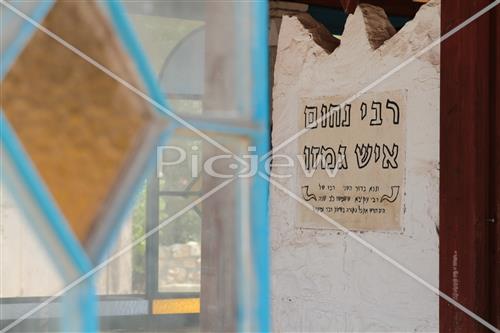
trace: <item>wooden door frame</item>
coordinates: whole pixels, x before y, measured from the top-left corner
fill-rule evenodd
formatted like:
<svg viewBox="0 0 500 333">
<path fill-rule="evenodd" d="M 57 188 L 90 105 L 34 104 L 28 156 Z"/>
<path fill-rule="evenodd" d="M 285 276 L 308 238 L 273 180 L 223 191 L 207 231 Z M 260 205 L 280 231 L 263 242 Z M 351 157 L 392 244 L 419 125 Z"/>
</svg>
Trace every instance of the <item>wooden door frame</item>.
<svg viewBox="0 0 500 333">
<path fill-rule="evenodd" d="M 500 10 L 498 6 L 493 9 L 442 43 L 441 49 L 440 176 L 440 290 L 447 294 L 495 326 L 499 325 L 499 255 L 499 187 L 499 126 L 498 81 L 499 31 L 497 19 Z M 442 0 L 441 17 L 441 29 L 443 35 L 492 2 L 488 0 Z M 440 303 L 440 332 L 473 332 L 488 331 L 485 327 L 441 298 Z"/>
</svg>

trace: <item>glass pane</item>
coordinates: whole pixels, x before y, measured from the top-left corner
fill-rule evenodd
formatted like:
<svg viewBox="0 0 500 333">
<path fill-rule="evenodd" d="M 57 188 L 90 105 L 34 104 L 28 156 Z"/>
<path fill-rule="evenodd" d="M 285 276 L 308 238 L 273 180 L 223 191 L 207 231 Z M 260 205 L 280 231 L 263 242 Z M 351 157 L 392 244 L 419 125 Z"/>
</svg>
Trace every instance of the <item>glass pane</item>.
<svg viewBox="0 0 500 333">
<path fill-rule="evenodd" d="M 75 53 L 37 28 L 2 81 L 2 92 L 1 107 L 30 158 L 78 240 L 89 249 L 93 258 L 99 250 L 102 237 L 94 241 L 109 224 L 114 223 L 126 202 L 120 194 L 132 188 L 142 169 L 146 159 L 144 152 L 152 149 L 167 122 L 164 118 L 160 118 L 150 105 L 127 87 Z M 110 22 L 106 20 L 95 2 L 67 1 L 57 1 L 43 21 L 44 27 L 131 85 L 140 89 L 143 85 L 140 75 L 131 64 L 131 59 Z"/>
<path fill-rule="evenodd" d="M 114 244 L 114 248 L 107 257 L 108 263 L 103 269 L 98 272 L 97 287 L 98 294 L 103 295 L 120 295 L 145 294 L 146 278 L 146 240 L 139 241 L 136 245 L 134 242 L 144 236 L 146 219 L 146 187 L 144 186 L 138 196 L 137 201 L 131 213 L 122 226 L 119 234 Z"/>
<path fill-rule="evenodd" d="M 204 49 L 204 24 L 203 15 L 204 5 L 200 3 L 161 2 L 146 2 L 144 3 L 127 3 L 131 21 L 136 31 L 140 41 L 147 55 L 161 88 L 169 100 L 170 107 L 178 113 L 191 114 L 201 114 L 202 107 L 201 102 L 203 94 Z"/>
<path fill-rule="evenodd" d="M 0 6 L 0 29 L 2 37 L 0 40 L 0 51 L 2 55 L 2 63 L 0 64 L 1 72 L 1 78 L 7 72 L 29 37 L 25 32 L 30 29 L 35 29 L 32 25 L 3 6 Z M 41 20 L 52 5 L 52 1 L 25 1 L 21 2 L 19 0 L 16 4 L 18 9 L 25 13 L 30 17 L 37 21 Z"/>
<path fill-rule="evenodd" d="M 208 3 L 199 1 L 144 1 L 142 2 L 125 2 L 130 17 L 137 34 L 157 76 L 159 84 L 167 97 L 173 110 L 181 114 L 214 117 L 248 118 L 251 114 L 250 105 L 251 62 L 249 41 L 252 21 L 248 18 L 251 6 L 242 2 L 237 3 L 216 1 Z M 233 106 L 228 106 L 228 100 Z M 208 108 L 210 112 L 202 111 Z"/>
<path fill-rule="evenodd" d="M 46 298 L 52 296 L 66 286 L 50 258 L 16 203 L 2 186 L 2 193 L 0 205 L 1 210 L 0 235 L 0 251 L 1 255 L 0 274 L 0 300 L 1 314 L 0 328 L 5 328 L 19 318 L 42 303 Z M 58 301 L 48 304 L 32 315 L 12 328 L 13 332 L 24 331 L 50 332 L 61 329 L 60 322 L 62 309 Z"/>
<path fill-rule="evenodd" d="M 197 205 L 187 211 L 165 227 L 159 231 L 159 255 L 158 288 L 160 292 L 200 292 L 201 264 L 201 206 Z M 159 201 L 160 217 L 160 221 L 164 221 L 175 214 L 194 201 L 197 197 L 188 195 L 184 196 L 160 196 Z"/>
<path fill-rule="evenodd" d="M 163 194 L 177 194 L 187 192 L 195 192 L 200 190 L 201 180 L 199 176 L 201 169 L 201 157 L 203 149 L 202 144 L 202 140 L 197 137 L 191 137 L 189 138 L 173 138 L 159 149 L 159 153 L 161 160 L 157 170 L 162 177 L 159 177 L 160 191 L 166 192 Z"/>
<path fill-rule="evenodd" d="M 168 141 L 167 145 L 163 146 L 161 150 L 161 163 L 158 164 L 160 177 L 150 180 L 159 184 L 158 201 L 158 223 L 167 222 L 167 224 L 159 230 L 158 243 L 158 292 L 181 292 L 196 293 L 200 292 L 201 266 L 201 248 L 202 204 L 193 204 L 202 194 L 202 185 L 203 177 L 201 171 L 202 141 L 195 137 L 175 137 Z M 193 206 L 186 210 L 186 206 Z M 167 220 L 174 218 L 171 222 Z"/>
<path fill-rule="evenodd" d="M 254 260 L 250 243 L 250 204 L 249 195 L 252 169 L 244 166 L 238 159 L 243 159 L 246 163 L 251 162 L 243 156 L 249 153 L 249 141 L 243 137 L 235 137 L 218 135 L 213 138 L 225 146 L 232 154 L 217 149 L 205 142 L 203 146 L 203 178 L 202 191 L 205 196 L 202 205 L 202 266 L 201 295 L 202 300 L 201 325 L 202 329 L 208 331 L 236 331 L 238 323 L 244 323 L 245 319 L 240 312 L 243 307 L 252 306 L 255 295 L 254 266 Z"/>
<path fill-rule="evenodd" d="M 140 194 L 137 205 L 124 225 L 108 258 L 120 255 L 100 271 L 96 280 L 102 331 L 197 331 L 201 316 L 208 322 L 219 323 L 219 315 L 224 313 L 223 326 L 235 332 L 243 300 L 255 286 L 244 273 L 256 262 L 251 257 L 249 237 L 249 181 L 240 179 L 229 180 L 224 176 L 234 177 L 242 168 L 228 159 L 215 162 L 212 166 L 216 174 L 206 175 L 202 170 L 202 162 L 224 153 L 194 134 L 178 139 L 177 146 L 185 150 L 186 159 L 155 180 L 154 187 L 149 184 Z M 152 65 L 160 86 L 174 110 L 183 115 L 208 117 L 232 121 L 237 119 L 240 125 L 253 129 L 249 121 L 254 106 L 251 100 L 250 40 L 248 34 L 252 27 L 250 5 L 230 2 L 213 2 L 207 7 L 204 2 L 148 1 L 124 1 L 132 23 Z M 120 184 L 125 177 L 110 175 L 102 171 L 113 163 L 102 163 L 93 182 L 87 182 L 79 175 L 65 178 L 80 181 L 85 190 L 104 186 L 108 183 Z M 219 137 L 215 138 L 237 154 L 245 153 L 248 141 L 242 137 Z M 91 128 L 118 124 L 124 127 L 123 117 L 112 117 L 115 121 L 90 122 L 79 129 L 85 134 Z M 92 35 L 69 29 L 63 33 L 56 31 L 71 43 L 75 35 L 96 42 Z M 83 48 L 83 52 L 88 53 L 114 72 L 117 62 L 100 61 L 101 48 L 97 47 L 94 54 Z M 80 203 L 68 196 L 60 195 L 69 210 Z M 104 196 L 85 195 L 91 192 L 74 191 L 77 195 L 90 200 L 100 199 Z M 91 215 L 100 210 L 87 207 L 74 216 Z M 127 132 L 114 129 L 107 132 L 133 139 Z M 86 9 L 84 5 L 61 1 L 56 6 L 74 6 Z M 54 168 L 47 168 L 57 180 L 66 179 Z M 29 132 L 31 127 L 19 122 L 15 130 Z M 102 137 L 89 135 L 88 142 L 101 141 Z M 93 228 L 89 228 L 79 237 L 86 240 Z M 167 161 L 174 156 L 170 151 L 160 156 Z M 209 324 L 205 324 L 205 331 L 220 331 Z M 41 133 L 51 127 L 38 123 Z M 60 190 L 67 190 L 66 182 L 59 182 Z M 147 238 L 134 245 L 134 241 L 147 234 Z M 54 22 L 68 22 L 68 15 Z M 92 84 L 84 86 L 90 90 L 100 86 Z M 81 163 L 87 167 L 96 166 L 96 163 Z M 76 102 L 86 101 L 88 96 L 81 94 L 82 98 Z M 217 317 L 213 315 L 214 304 L 218 309 Z M 128 188 L 119 194 L 127 197 Z M 96 71 L 90 64 L 85 63 L 89 70 Z M 31 71 L 30 75 L 37 76 L 40 71 Z M 53 154 L 61 156 L 61 151 L 56 149 Z M 132 155 L 127 155 L 127 161 L 134 160 Z M 134 248 L 121 252 L 132 244 Z M 98 19 L 98 15 L 85 16 Z M 106 156 L 113 157 L 113 152 L 109 152 Z M 67 168 L 73 172 L 76 168 Z"/>
<path fill-rule="evenodd" d="M 246 172 L 238 159 L 247 152 L 248 141 L 243 137 L 217 135 L 213 137 L 234 154 L 234 156 L 215 148 L 211 144 L 186 135 L 180 134 L 170 140 L 159 155 L 162 159 L 158 164 L 161 172 L 159 178 L 154 180 L 159 188 L 158 193 L 157 222 L 160 227 L 158 235 L 158 291 L 168 297 L 200 297 L 196 294 L 202 290 L 201 298 L 228 309 L 227 318 L 228 326 L 235 322 L 237 295 L 244 297 L 251 286 L 239 285 L 236 276 L 252 268 L 244 263 L 250 262 L 248 218 L 249 214 L 248 203 L 249 182 L 247 178 L 239 178 L 235 175 Z M 204 314 L 202 301 L 202 316 L 210 316 L 210 310 Z"/>
<path fill-rule="evenodd" d="M 190 96 L 169 96 L 169 103 L 176 112 L 183 113 L 190 113 L 194 115 L 201 115 L 203 111 L 202 105 L 202 101 L 193 96 L 193 98 L 189 99 Z M 178 97 L 185 97 L 184 99 Z"/>
</svg>

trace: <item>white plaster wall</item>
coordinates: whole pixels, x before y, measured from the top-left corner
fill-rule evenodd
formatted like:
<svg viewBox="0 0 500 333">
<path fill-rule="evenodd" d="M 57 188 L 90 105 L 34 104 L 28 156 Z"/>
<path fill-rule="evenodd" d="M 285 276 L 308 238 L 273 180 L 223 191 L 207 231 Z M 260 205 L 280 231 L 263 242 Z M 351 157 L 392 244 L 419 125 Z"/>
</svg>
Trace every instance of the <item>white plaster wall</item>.
<svg viewBox="0 0 500 333">
<path fill-rule="evenodd" d="M 0 198 L 0 297 L 31 297 L 52 295 L 64 287 L 64 282 L 57 271 L 53 263 L 37 237 L 35 231 L 29 226 L 14 200 L 2 188 L 2 194 Z"/>
<path fill-rule="evenodd" d="M 272 237 L 272 290 L 273 330 L 279 332 L 350 331 L 367 332 L 391 331 L 395 332 L 438 331 L 438 297 L 402 272 L 346 235 L 337 231 L 301 229 L 295 227 L 297 201 L 273 186 L 270 201 Z M 367 11 L 366 21 L 359 7 L 348 19 L 340 46 L 329 54 L 313 41 L 312 35 L 302 25 L 296 17 L 284 17 L 281 25 L 275 69 L 273 95 L 273 125 L 272 142 L 274 147 L 298 131 L 297 116 L 303 111 L 298 109 L 299 97 L 352 95 L 392 69 L 439 37 L 440 7 L 438 1 L 432 1 L 421 8 L 414 19 L 377 49 L 373 50 L 369 40 L 389 31 L 384 19 Z M 439 47 L 436 47 L 372 89 L 371 92 L 407 89 L 407 136 L 405 209 L 402 224 L 402 232 L 365 232 L 357 234 L 432 284 L 438 287 L 438 194 L 439 160 Z M 297 176 L 287 179 L 274 179 L 298 194 Z M 292 156 L 299 154 L 296 140 L 278 152 Z"/>
<path fill-rule="evenodd" d="M 0 201 L 0 297 L 33 297 L 53 295 L 66 285 L 54 264 L 38 238 L 35 231 L 25 218 L 15 202 L 4 189 Z M 132 285 L 132 251 L 129 251 L 108 265 L 97 274 L 97 289 L 100 294 L 133 294 Z M 132 224 L 131 221 L 125 223 L 115 246 L 116 252 L 132 242 Z"/>
</svg>

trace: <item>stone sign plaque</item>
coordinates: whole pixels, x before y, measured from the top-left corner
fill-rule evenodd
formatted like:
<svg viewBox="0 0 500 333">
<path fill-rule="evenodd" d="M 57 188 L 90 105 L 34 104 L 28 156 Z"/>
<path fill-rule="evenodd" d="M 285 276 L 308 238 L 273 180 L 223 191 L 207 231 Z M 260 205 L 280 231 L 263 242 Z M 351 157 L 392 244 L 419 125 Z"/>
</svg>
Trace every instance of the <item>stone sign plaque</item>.
<svg viewBox="0 0 500 333">
<path fill-rule="evenodd" d="M 302 198 L 313 206 L 314 210 L 325 214 L 346 228 L 353 230 L 399 230 L 403 206 L 406 144 L 406 91 L 391 91 L 379 93 L 372 93 L 363 95 L 349 103 L 342 105 L 350 96 L 302 98 L 299 104 L 299 130 L 308 129 L 299 139 L 299 184 Z M 297 226 L 305 228 L 338 229 L 335 225 L 326 221 L 309 209 L 300 205 Z"/>
</svg>

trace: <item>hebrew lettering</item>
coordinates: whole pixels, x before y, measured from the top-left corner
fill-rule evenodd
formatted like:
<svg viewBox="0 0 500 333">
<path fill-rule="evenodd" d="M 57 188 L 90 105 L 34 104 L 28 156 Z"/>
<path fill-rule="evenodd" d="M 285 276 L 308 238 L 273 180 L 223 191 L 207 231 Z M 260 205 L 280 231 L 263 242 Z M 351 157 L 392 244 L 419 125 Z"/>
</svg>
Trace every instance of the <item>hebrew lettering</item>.
<svg viewBox="0 0 500 333">
<path fill-rule="evenodd" d="M 382 104 L 379 102 L 372 101 L 372 103 L 371 110 L 372 110 L 374 115 L 370 122 L 370 125 L 375 126 L 381 125 L 382 123 L 382 113 L 381 115 L 382 110 L 381 108 Z"/>
<path fill-rule="evenodd" d="M 389 91 L 365 94 L 353 100 L 350 96 L 303 97 L 300 101 L 300 116 L 298 131 L 306 130 L 298 139 L 300 163 L 297 191 L 303 199 L 313 206 L 315 212 L 322 212 L 347 228 L 354 230 L 398 230 L 403 207 L 406 146 L 405 91 Z M 315 216 L 313 211 L 299 208 L 297 226 L 307 228 L 330 229 L 336 227 Z M 345 99 L 351 102 L 344 104 Z"/>
<path fill-rule="evenodd" d="M 304 112 L 305 125 L 303 126 L 306 128 L 316 128 L 317 126 L 317 107 L 315 106 L 306 106 Z"/>
<path fill-rule="evenodd" d="M 358 168 L 362 169 L 363 168 L 369 163 L 372 154 L 373 148 L 371 145 L 367 144 L 368 145 L 362 144 L 363 145 L 356 144 L 355 152 L 358 165 Z"/>
<path fill-rule="evenodd" d="M 387 99 L 386 106 L 387 109 L 392 110 L 393 116 L 393 123 L 395 124 L 399 124 L 399 105 L 395 102 L 389 99 Z"/>
<path fill-rule="evenodd" d="M 394 169 L 398 167 L 397 160 L 398 150 L 399 148 L 397 144 L 393 144 L 391 149 L 390 151 L 388 146 L 384 144 L 383 147 L 383 156 L 382 167 L 386 169 L 390 167 Z"/>
</svg>

